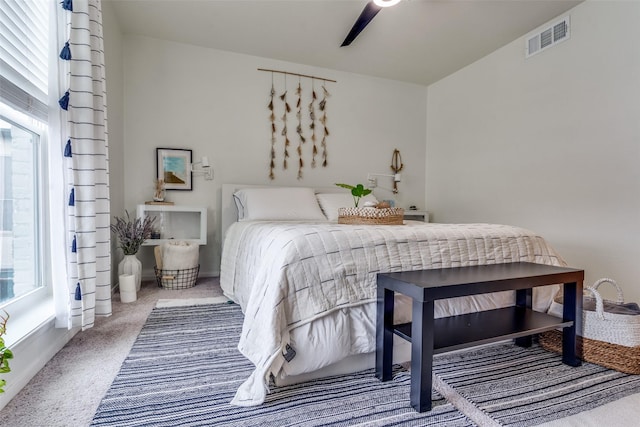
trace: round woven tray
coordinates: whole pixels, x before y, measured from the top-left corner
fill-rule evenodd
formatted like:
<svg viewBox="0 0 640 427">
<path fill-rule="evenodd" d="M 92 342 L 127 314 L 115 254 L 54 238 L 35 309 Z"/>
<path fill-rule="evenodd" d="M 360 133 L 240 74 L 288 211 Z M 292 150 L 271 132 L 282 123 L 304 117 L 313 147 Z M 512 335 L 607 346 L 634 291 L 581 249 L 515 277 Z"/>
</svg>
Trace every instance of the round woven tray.
<svg viewBox="0 0 640 427">
<path fill-rule="evenodd" d="M 338 223 L 343 224 L 360 224 L 383 225 L 402 225 L 404 216 L 404 208 L 399 208 L 339 208 L 338 213 L 339 212 Z"/>
<path fill-rule="evenodd" d="M 582 337 L 578 337 L 578 342 L 579 348 L 581 342 L 582 358 L 584 361 L 593 363 L 622 372 L 630 374 L 640 374 L 640 346 L 630 347 L 605 342 Z M 546 349 L 558 353 L 562 353 L 562 333 L 556 329 L 539 334 L 539 344 Z"/>
</svg>

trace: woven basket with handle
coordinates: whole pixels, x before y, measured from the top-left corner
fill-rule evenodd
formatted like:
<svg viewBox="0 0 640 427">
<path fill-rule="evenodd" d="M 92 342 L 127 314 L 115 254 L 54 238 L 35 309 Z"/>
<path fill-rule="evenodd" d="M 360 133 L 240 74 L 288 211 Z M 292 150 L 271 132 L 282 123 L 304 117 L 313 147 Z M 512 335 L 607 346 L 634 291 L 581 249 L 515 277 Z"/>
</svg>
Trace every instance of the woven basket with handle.
<svg viewBox="0 0 640 427">
<path fill-rule="evenodd" d="M 585 287 L 585 292 L 591 295 L 583 297 L 583 330 L 581 335 L 583 360 L 628 373 L 640 374 L 640 308 L 637 303 L 625 303 L 623 294 L 621 289 L 614 280 L 607 278 L 599 279 L 593 286 Z M 562 346 L 562 332 L 555 330 L 540 333 L 539 341 L 543 348 L 557 352 L 561 352 Z M 607 282 L 616 288 L 617 298 L 615 302 L 602 299 L 597 287 Z M 548 313 L 562 318 L 563 302 L 561 297 L 556 297 Z"/>
</svg>

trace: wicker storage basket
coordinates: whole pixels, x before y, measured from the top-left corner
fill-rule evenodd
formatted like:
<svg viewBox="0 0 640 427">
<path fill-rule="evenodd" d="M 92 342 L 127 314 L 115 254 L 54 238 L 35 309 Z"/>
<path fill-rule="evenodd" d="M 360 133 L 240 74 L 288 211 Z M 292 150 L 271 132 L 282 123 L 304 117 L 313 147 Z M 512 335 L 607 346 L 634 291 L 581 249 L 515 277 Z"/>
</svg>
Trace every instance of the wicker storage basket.
<svg viewBox="0 0 640 427">
<path fill-rule="evenodd" d="M 586 292 L 592 295 L 583 297 L 583 327 L 581 343 L 582 347 L 583 360 L 594 363 L 623 372 L 634 374 L 640 374 L 640 307 L 635 303 L 625 303 L 622 291 L 613 279 L 604 278 L 597 281 L 593 286 L 584 288 Z M 540 333 L 539 340 L 542 347 L 555 352 L 561 352 L 562 346 L 562 333 L 556 330 Z M 603 300 L 597 289 L 602 283 L 609 283 L 617 289 L 617 302 Z M 556 297 L 549 310 L 550 314 L 561 317 L 563 308 L 561 297 Z"/>
<path fill-rule="evenodd" d="M 614 344 L 582 337 L 578 341 L 579 351 L 582 355 L 584 361 L 593 363 L 622 372 L 636 375 L 640 374 L 640 346 L 630 347 Z M 547 350 L 562 354 L 562 331 L 552 330 L 540 334 L 539 339 L 539 344 Z"/>
<path fill-rule="evenodd" d="M 387 225 L 403 225 L 404 212 L 404 208 L 377 208 L 367 207 L 365 208 L 339 208 L 338 212 L 339 214 L 338 223 L 343 224 L 364 224 Z"/>
<path fill-rule="evenodd" d="M 199 269 L 199 265 L 193 268 L 183 269 L 177 270 L 159 269 L 154 265 L 154 269 L 157 285 L 166 289 L 186 289 L 195 286 L 198 277 Z"/>
</svg>

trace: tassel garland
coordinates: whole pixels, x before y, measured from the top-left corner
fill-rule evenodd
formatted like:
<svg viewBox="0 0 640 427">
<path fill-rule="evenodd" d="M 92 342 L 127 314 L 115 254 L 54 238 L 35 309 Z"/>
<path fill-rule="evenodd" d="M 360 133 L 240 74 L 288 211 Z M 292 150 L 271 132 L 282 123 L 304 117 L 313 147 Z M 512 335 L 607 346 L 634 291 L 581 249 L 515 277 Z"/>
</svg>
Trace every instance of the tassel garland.
<svg viewBox="0 0 640 427">
<path fill-rule="evenodd" d="M 75 234 L 72 243 L 71 251 L 72 253 L 76 253 L 77 252 L 77 248 L 76 237 Z"/>
<path fill-rule="evenodd" d="M 74 299 L 77 301 L 81 301 L 82 299 L 82 295 L 80 282 L 78 282 L 76 287 Z"/>
<path fill-rule="evenodd" d="M 70 194 L 68 204 L 70 206 L 75 206 L 75 192 L 74 188 L 72 188 Z"/>
<path fill-rule="evenodd" d="M 73 11 L 73 4 L 72 0 L 63 0 L 61 3 L 62 7 L 64 10 Z"/>
</svg>

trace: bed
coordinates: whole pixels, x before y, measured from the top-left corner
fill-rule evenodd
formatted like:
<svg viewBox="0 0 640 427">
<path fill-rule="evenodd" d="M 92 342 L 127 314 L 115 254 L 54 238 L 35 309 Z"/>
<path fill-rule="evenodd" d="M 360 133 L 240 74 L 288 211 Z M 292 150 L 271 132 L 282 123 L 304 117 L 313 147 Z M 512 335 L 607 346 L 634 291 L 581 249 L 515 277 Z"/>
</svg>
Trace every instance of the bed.
<svg viewBox="0 0 640 427">
<path fill-rule="evenodd" d="M 404 225 L 349 225 L 337 223 L 337 206 L 348 202 L 344 190 L 261 187 L 223 184 L 223 244 L 220 281 L 224 294 L 242 307 L 245 318 L 238 348 L 255 366 L 255 370 L 239 388 L 231 404 L 249 406 L 264 403 L 270 380 L 278 384 L 295 382 L 309 378 L 374 367 L 375 329 L 376 273 L 383 272 L 524 261 L 556 265 L 567 265 L 541 236 L 523 228 L 493 224 L 439 224 L 405 221 Z M 435 316 L 441 317 L 514 305 L 514 295 L 511 291 L 435 302 Z M 560 286 L 534 289 L 534 309 L 546 312 Z M 399 295 L 396 299 L 396 322 L 410 322 L 411 302 Z M 409 360 L 408 345 L 399 343 L 394 349 L 394 363 Z"/>
</svg>

